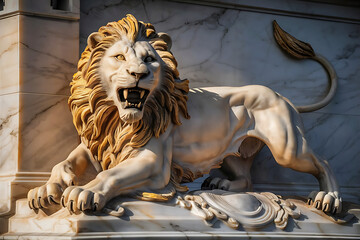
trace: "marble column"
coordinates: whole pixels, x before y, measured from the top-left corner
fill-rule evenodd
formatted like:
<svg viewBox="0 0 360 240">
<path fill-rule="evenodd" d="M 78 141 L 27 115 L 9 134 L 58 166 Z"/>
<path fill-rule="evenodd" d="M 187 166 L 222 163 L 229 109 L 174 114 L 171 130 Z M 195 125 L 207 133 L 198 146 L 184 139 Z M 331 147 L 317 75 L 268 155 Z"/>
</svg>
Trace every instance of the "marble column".
<svg viewBox="0 0 360 240">
<path fill-rule="evenodd" d="M 0 232 L 7 232 L 7 218 L 13 214 L 16 199 L 27 197 L 27 190 L 43 183 L 47 180 L 53 166 L 65 158 L 77 144 L 78 139 L 67 104 L 69 93 L 69 84 L 73 74 L 76 70 L 76 66 L 79 55 L 79 0 L 0 0 L 0 134 Z"/>
</svg>

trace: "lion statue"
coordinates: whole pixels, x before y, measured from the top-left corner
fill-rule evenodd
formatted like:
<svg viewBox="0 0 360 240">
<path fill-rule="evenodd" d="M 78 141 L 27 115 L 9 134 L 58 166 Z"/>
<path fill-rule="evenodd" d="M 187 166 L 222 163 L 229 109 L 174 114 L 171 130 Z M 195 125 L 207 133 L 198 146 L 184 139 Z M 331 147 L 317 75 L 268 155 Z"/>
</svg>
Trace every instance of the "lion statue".
<svg viewBox="0 0 360 240">
<path fill-rule="evenodd" d="M 304 137 L 304 133 L 298 110 L 285 98 L 264 86 L 225 87 L 188 89 L 188 80 L 180 80 L 177 68 L 177 63 L 171 51 L 171 39 L 166 33 L 157 33 L 152 25 L 138 21 L 130 14 L 121 20 L 109 23 L 88 37 L 87 47 L 82 54 L 78 64 L 78 72 L 73 76 L 69 104 L 73 117 L 73 122 L 81 139 L 80 145 L 72 151 L 66 160 L 58 164 L 52 169 L 51 176 L 46 184 L 29 191 L 28 196 L 29 207 L 33 209 L 46 208 L 54 204 L 60 204 L 71 212 L 77 213 L 88 210 L 97 211 L 103 209 L 108 201 L 120 195 L 130 195 L 144 200 L 163 201 L 171 199 L 176 191 L 184 191 L 188 190 L 180 183 L 192 181 L 214 169 L 221 169 L 203 183 L 203 189 L 216 188 L 234 191 L 248 191 L 251 187 L 249 170 L 254 157 L 264 145 L 268 146 L 278 164 L 301 172 L 310 173 L 318 179 L 321 191 L 310 193 L 308 203 L 327 213 L 339 213 L 341 209 L 341 200 L 337 183 L 326 161 L 320 160 L 310 149 Z M 220 178 L 219 171 L 225 176 Z"/>
</svg>

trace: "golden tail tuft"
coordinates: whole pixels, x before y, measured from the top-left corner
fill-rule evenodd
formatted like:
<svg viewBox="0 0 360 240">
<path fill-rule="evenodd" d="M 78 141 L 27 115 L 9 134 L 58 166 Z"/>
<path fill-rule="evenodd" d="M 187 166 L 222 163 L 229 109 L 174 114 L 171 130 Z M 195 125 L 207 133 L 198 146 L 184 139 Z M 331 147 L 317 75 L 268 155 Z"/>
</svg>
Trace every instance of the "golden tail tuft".
<svg viewBox="0 0 360 240">
<path fill-rule="evenodd" d="M 275 20 L 273 22 L 273 33 L 276 41 L 281 48 L 286 52 L 292 56 L 296 58 L 301 59 L 311 58 L 315 57 L 315 53 L 313 49 L 310 44 L 299 40 L 294 37 L 285 31 L 279 26 Z"/>
</svg>

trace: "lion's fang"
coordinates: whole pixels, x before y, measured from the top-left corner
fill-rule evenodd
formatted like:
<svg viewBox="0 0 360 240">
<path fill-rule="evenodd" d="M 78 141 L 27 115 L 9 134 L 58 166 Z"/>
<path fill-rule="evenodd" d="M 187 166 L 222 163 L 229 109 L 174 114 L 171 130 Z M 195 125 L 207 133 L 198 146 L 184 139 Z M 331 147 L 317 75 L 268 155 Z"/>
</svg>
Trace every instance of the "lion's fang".
<svg viewBox="0 0 360 240">
<path fill-rule="evenodd" d="M 145 90 L 141 90 L 140 95 L 140 99 L 142 99 L 145 93 Z"/>
<path fill-rule="evenodd" d="M 140 108 L 141 104 L 141 102 L 139 102 L 137 106 L 137 108 Z"/>
<path fill-rule="evenodd" d="M 128 95 L 128 89 L 124 89 L 123 94 L 125 99 L 127 99 Z"/>
<path fill-rule="evenodd" d="M 126 99 L 125 105 L 126 103 L 126 106 L 129 106 L 129 103 Z"/>
</svg>

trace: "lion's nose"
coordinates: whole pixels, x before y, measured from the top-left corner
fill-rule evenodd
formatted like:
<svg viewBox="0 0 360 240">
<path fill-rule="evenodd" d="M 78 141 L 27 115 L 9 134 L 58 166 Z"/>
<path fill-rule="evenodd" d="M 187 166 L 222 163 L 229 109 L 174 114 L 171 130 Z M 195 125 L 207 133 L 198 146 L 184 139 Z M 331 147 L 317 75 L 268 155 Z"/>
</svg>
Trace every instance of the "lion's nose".
<svg viewBox="0 0 360 240">
<path fill-rule="evenodd" d="M 138 73 L 132 72 L 131 74 L 133 77 L 134 75 L 136 79 L 140 79 L 146 77 L 148 74 L 148 72 L 144 73 Z"/>
<path fill-rule="evenodd" d="M 140 72 L 130 71 L 128 69 L 128 73 L 132 76 L 136 78 L 136 80 L 139 80 L 146 77 L 149 73 L 148 71 L 144 72 Z"/>
</svg>

